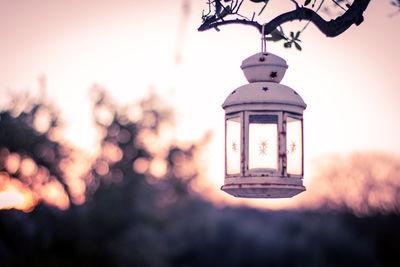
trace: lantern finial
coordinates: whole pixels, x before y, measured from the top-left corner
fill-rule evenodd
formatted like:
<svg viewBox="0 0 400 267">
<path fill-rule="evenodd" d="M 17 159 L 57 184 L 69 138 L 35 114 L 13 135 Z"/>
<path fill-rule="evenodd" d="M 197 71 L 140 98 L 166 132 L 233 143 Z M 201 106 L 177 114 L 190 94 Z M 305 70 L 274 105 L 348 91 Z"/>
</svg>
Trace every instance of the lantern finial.
<svg viewBox="0 0 400 267">
<path fill-rule="evenodd" d="M 255 82 L 274 82 L 278 83 L 282 80 L 288 66 L 284 59 L 271 53 L 264 53 L 260 52 L 249 57 L 243 61 L 241 67 L 247 79 L 250 83 Z"/>
</svg>

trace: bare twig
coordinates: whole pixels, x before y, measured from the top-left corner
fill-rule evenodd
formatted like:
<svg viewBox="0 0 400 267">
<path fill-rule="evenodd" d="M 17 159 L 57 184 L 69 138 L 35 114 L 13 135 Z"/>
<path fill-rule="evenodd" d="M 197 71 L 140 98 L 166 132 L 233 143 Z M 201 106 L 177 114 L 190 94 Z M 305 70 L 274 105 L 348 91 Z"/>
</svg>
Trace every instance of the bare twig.
<svg viewBox="0 0 400 267">
<path fill-rule="evenodd" d="M 236 12 L 238 12 L 244 0 L 241 0 L 241 1 L 237 8 Z"/>
<path fill-rule="evenodd" d="M 335 0 L 332 0 L 335 4 L 341 8 L 342 10 L 347 11 L 345 8 L 340 5 L 340 3 Z"/>
<path fill-rule="evenodd" d="M 296 9 L 300 8 L 300 7 L 296 0 L 291 0 L 291 2 L 292 2 L 296 5 Z"/>
</svg>

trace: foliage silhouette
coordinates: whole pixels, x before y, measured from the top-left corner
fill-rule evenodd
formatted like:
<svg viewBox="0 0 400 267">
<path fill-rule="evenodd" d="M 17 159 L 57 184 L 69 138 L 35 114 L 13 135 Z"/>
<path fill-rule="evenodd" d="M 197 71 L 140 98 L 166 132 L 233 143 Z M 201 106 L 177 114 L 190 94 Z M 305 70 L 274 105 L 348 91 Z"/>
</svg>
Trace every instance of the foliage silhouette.
<svg viewBox="0 0 400 267">
<path fill-rule="evenodd" d="M 269 0 L 208 0 L 208 9 L 202 12 L 202 23 L 197 31 L 204 31 L 215 28 L 218 32 L 220 26 L 231 24 L 238 24 L 251 26 L 257 29 L 263 36 L 267 36 L 266 40 L 277 42 L 281 40 L 285 40 L 284 47 L 290 48 L 294 42 L 296 49 L 301 50 L 298 37 L 312 22 L 318 29 L 322 33 L 329 37 L 335 37 L 340 35 L 349 29 L 354 23 L 357 27 L 362 23 L 364 19 L 363 15 L 371 0 L 355 0 L 350 2 L 338 0 L 326 1 L 315 1 L 310 5 L 311 1 L 307 0 L 303 1 L 289 0 L 295 5 L 292 11 L 283 12 L 274 18 L 267 21 L 265 23 L 259 22 L 259 17 L 267 7 Z M 307 21 L 304 27 L 295 34 L 292 31 L 289 35 L 284 32 L 282 25 L 288 22 L 294 21 Z M 339 7 L 342 13 L 327 20 L 318 14 L 323 6 L 322 10 L 329 11 L 332 7 L 329 3 L 335 7 Z M 250 5 L 246 8 L 251 10 L 252 15 L 243 13 L 243 8 L 246 4 Z M 258 11 L 259 5 L 256 9 L 250 2 L 257 3 L 261 3 L 262 9 Z M 256 19 L 256 10 L 258 14 Z"/>
<path fill-rule="evenodd" d="M 63 178 L 64 174 L 60 167 L 61 162 L 68 157 L 71 149 L 55 140 L 53 141 L 51 136 L 61 125 L 57 116 L 58 112 L 54 107 L 46 103 L 36 103 L 34 99 L 26 96 L 25 103 L 23 103 L 15 97 L 11 104 L 14 108 L 0 112 L 0 173 L 10 177 L 12 176 L 20 180 L 34 192 L 38 194 L 42 186 L 56 181 L 61 184 L 69 199 L 70 199 L 70 193 L 68 187 Z M 18 109 L 22 105 L 23 107 L 20 113 Z"/>
<path fill-rule="evenodd" d="M 360 215 L 373 214 L 400 214 L 400 158 L 395 156 L 383 153 L 373 152 L 368 153 L 355 153 L 344 156 L 337 156 L 326 157 L 318 164 L 319 166 L 315 180 L 310 187 L 314 194 L 313 198 L 318 199 L 321 204 L 336 210 L 343 210 Z"/>
</svg>

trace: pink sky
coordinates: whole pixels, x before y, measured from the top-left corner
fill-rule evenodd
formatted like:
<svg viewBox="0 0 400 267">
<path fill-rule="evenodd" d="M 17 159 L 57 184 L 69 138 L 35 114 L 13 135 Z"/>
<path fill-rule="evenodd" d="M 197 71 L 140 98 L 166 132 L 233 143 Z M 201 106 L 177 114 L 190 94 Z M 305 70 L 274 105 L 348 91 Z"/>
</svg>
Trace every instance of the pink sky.
<svg viewBox="0 0 400 267">
<path fill-rule="evenodd" d="M 75 144 L 89 150 L 96 134 L 90 126 L 91 119 L 88 89 L 94 82 L 105 86 L 115 98 L 124 103 L 139 101 L 151 87 L 177 109 L 177 127 L 174 133 L 179 140 L 197 140 L 208 130 L 212 130 L 214 135 L 205 155 L 208 169 L 206 176 L 217 189 L 223 182 L 223 121 L 224 113 L 220 105 L 232 90 L 246 82 L 239 67 L 244 59 L 260 50 L 259 34 L 252 28 L 235 25 L 221 27 L 221 31 L 197 32 L 202 9 L 208 8 L 203 1 L 192 1 L 188 23 L 182 26 L 182 1 L 140 1 L 114 0 L 90 1 L 10 0 L 0 2 L 0 27 L 1 31 L 0 58 L 0 104 L 5 101 L 10 91 L 37 90 L 37 79 L 40 74 L 46 74 L 49 96 L 61 109 L 69 126 L 65 136 Z M 309 182 L 313 174 L 313 160 L 327 154 L 377 150 L 400 155 L 400 124 L 397 118 L 400 113 L 400 77 L 398 73 L 400 62 L 398 47 L 400 35 L 400 16 L 389 17 L 395 10 L 388 1 L 372 1 L 359 28 L 354 26 L 342 35 L 334 39 L 326 38 L 311 25 L 302 37 L 303 52 L 282 48 L 282 43 L 268 45 L 267 49 L 287 60 L 289 68 L 282 83 L 295 89 L 303 98 L 308 106 L 305 112 L 305 185 Z M 177 47 L 182 47 L 182 62 L 178 67 L 174 60 Z M 177 44 L 180 30 L 184 33 L 183 44 Z M 278 9 L 281 1 L 271 1 L 272 9 Z M 298 24 L 286 26 L 298 29 L 303 26 Z M 270 202 L 262 200 L 257 202 L 268 206 Z M 83 137 L 81 129 L 86 129 L 87 134 Z M 231 198 L 221 192 L 221 197 Z"/>
</svg>

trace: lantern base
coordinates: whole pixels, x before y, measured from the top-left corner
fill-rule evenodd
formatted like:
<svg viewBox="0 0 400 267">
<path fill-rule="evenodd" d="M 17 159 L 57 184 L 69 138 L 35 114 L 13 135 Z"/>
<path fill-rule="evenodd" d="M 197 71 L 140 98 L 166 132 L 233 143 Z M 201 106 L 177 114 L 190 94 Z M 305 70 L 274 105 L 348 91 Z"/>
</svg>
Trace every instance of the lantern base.
<svg viewBox="0 0 400 267">
<path fill-rule="evenodd" d="M 268 184 L 262 183 L 264 184 L 234 184 L 222 185 L 221 190 L 236 197 L 249 198 L 290 198 L 306 190 L 305 186 L 299 185 L 288 185 L 272 184 Z"/>
</svg>

